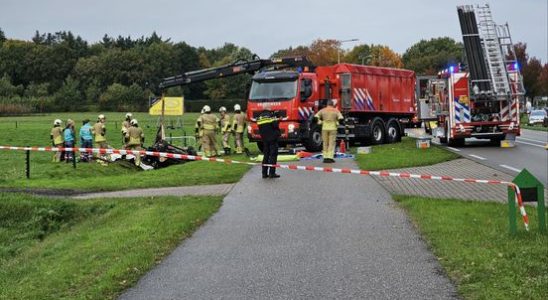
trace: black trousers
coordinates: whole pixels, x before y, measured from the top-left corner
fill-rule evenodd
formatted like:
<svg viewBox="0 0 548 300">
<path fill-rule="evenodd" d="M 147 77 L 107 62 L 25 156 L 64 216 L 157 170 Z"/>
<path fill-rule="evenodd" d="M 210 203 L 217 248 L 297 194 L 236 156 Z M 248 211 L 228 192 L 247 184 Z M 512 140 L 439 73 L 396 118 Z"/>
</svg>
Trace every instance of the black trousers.
<svg viewBox="0 0 548 300">
<path fill-rule="evenodd" d="M 278 150 L 278 143 L 276 139 L 275 141 L 267 142 L 263 142 L 263 155 L 264 155 L 262 163 L 265 164 L 276 164 L 277 162 Z M 262 169 L 262 175 L 264 176 L 271 175 L 275 174 L 275 167 L 267 167 L 263 166 Z"/>
</svg>

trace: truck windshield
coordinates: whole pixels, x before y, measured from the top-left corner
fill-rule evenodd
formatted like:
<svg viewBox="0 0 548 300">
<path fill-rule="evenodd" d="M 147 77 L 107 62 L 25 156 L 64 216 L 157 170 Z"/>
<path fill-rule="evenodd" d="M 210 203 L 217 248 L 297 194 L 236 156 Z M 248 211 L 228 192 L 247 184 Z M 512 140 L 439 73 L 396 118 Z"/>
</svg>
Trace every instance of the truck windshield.
<svg viewBox="0 0 548 300">
<path fill-rule="evenodd" d="M 296 97 L 297 89 L 297 81 L 296 80 L 292 81 L 253 81 L 250 92 L 250 101 L 261 102 L 288 100 L 292 99 Z"/>
</svg>

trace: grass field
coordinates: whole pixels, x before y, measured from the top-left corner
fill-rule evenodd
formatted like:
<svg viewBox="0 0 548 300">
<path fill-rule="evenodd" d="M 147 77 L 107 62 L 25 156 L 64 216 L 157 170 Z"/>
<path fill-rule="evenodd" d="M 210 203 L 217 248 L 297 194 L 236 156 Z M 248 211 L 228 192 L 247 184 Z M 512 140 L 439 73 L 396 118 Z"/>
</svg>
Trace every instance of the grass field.
<svg viewBox="0 0 548 300">
<path fill-rule="evenodd" d="M 406 196 L 393 197 L 404 207 L 425 238 L 451 279 L 456 282 L 459 293 L 466 299 L 545 299 L 548 294 L 548 235 L 538 233 L 536 207 L 526 207 L 530 218 L 531 232 L 524 232 L 522 220 L 519 218 L 520 231 L 517 236 L 510 236 L 508 229 L 508 208 L 505 204 L 480 202 L 468 202 L 456 200 L 443 200 Z"/>
<path fill-rule="evenodd" d="M 15 194 L 0 194 L 0 299 L 112 299 L 136 281 L 217 210 L 220 206 L 222 197 L 164 197 L 125 199 L 112 199 L 68 201 Z"/>
<path fill-rule="evenodd" d="M 13 151 L 0 151 L 0 187 L 23 188 L 42 188 L 78 190 L 113 190 L 148 187 L 175 186 L 203 184 L 228 183 L 237 182 L 250 167 L 242 165 L 232 165 L 228 166 L 216 163 L 194 162 L 151 171 L 140 171 L 122 166 L 115 163 L 105 167 L 95 163 L 79 163 L 75 170 L 71 164 L 51 162 L 52 152 L 31 152 L 31 180 L 26 180 L 25 175 L 25 153 Z M 35 116 L 0 118 L 0 144 L 4 145 L 27 146 L 49 146 L 51 142 L 49 136 L 54 118 L 60 118 L 64 121 L 69 118 L 76 120 L 78 130 L 84 118 L 96 119 L 97 113 L 64 113 Z M 119 149 L 122 145 L 120 126 L 125 114 L 121 113 L 106 113 L 107 121 L 107 140 L 112 147 Z M 155 137 L 158 119 L 143 113 L 134 114 L 139 121 L 145 133 L 145 145 L 150 145 Z M 194 124 L 198 114 L 185 114 L 182 124 L 183 128 L 166 130 L 166 136 L 194 136 Z M 244 155 L 231 155 L 230 159 L 247 160 Z M 178 125 L 178 121 L 173 117 L 165 123 Z M 255 144 L 248 144 L 247 147 L 252 151 L 257 151 Z M 184 145 L 178 140 L 173 143 L 179 146 Z"/>
<path fill-rule="evenodd" d="M 417 149 L 415 143 L 415 139 L 404 137 L 400 143 L 372 146 L 372 153 L 368 154 L 358 154 L 356 160 L 360 169 L 371 170 L 383 170 L 430 165 L 459 158 L 459 155 L 441 148 L 435 145 L 431 145 L 431 147 L 426 149 Z"/>
<path fill-rule="evenodd" d="M 527 129 L 541 131 L 547 131 L 548 133 L 548 127 L 544 127 L 542 124 L 538 124 L 533 126 L 528 124 L 528 118 L 527 114 L 523 113 L 522 112 L 520 119 L 520 123 L 522 128 Z"/>
</svg>

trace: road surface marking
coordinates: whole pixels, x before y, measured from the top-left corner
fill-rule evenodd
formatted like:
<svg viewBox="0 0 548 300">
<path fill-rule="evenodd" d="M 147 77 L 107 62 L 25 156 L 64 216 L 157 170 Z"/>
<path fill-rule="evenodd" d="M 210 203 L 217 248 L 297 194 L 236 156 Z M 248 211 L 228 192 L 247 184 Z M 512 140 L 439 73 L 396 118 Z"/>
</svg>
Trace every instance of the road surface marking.
<svg viewBox="0 0 548 300">
<path fill-rule="evenodd" d="M 502 165 L 498 165 L 500 166 L 507 169 L 520 173 L 518 172 L 521 172 L 521 170 L 507 165 L 501 164 Z"/>
<path fill-rule="evenodd" d="M 520 137 L 517 137 L 518 140 L 524 140 L 536 142 L 541 143 L 545 143 L 548 141 L 544 141 L 532 139 Z"/>
<path fill-rule="evenodd" d="M 448 149 L 458 152 L 462 151 L 461 150 L 456 148 L 451 147 L 447 147 Z"/>
<path fill-rule="evenodd" d="M 531 143 L 519 141 L 516 141 L 516 143 L 525 144 L 541 148 L 543 148 L 544 150 L 545 146 Z"/>
<path fill-rule="evenodd" d="M 472 154 L 469 154 L 469 156 L 482 160 L 486 160 L 486 158 Z"/>
</svg>

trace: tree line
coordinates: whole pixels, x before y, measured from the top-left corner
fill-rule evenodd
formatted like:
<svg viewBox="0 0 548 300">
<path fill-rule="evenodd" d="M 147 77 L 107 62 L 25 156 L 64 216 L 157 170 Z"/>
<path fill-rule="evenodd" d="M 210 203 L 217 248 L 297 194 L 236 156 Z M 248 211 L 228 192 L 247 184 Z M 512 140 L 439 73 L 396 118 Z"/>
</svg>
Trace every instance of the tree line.
<svg viewBox="0 0 548 300">
<path fill-rule="evenodd" d="M 189 71 L 227 64 L 239 59 L 249 59 L 254 56 L 251 50 L 231 43 L 215 48 L 194 47 L 184 42 L 174 42 L 155 33 L 137 38 L 119 36 L 113 37 L 106 35 L 99 42 L 90 43 L 69 31 L 62 31 L 54 33 L 42 33 L 38 32 L 28 41 L 7 38 L 0 28 L 0 114 L 9 114 L 60 111 L 129 111 L 146 110 L 149 98 L 157 93 L 157 86 L 163 78 Z M 270 57 L 279 57 L 305 54 L 315 65 L 328 65 L 340 62 L 411 69 L 420 74 L 434 74 L 448 65 L 463 61 L 462 45 L 449 37 L 418 41 L 401 56 L 385 45 L 360 44 L 347 51 L 342 49 L 340 41 L 318 39 L 309 44 L 277 50 Z M 218 80 L 212 80 L 187 86 L 173 88 L 168 91 L 169 95 L 185 95 L 185 99 L 244 99 L 250 78 L 249 74 Z M 531 96 L 543 94 L 548 96 L 548 65 L 542 65 L 539 59 L 528 57 L 525 44 L 519 44 L 517 53 L 523 70 L 526 88 Z"/>
</svg>

